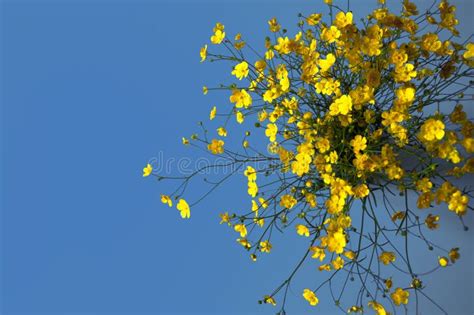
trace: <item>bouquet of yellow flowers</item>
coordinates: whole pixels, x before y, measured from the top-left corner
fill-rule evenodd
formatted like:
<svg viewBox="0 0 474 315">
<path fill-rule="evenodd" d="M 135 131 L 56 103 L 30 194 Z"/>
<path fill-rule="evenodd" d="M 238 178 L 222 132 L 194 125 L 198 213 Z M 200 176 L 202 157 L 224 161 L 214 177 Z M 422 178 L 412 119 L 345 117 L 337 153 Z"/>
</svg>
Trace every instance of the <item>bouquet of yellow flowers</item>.
<svg viewBox="0 0 474 315">
<path fill-rule="evenodd" d="M 455 263 L 460 257 L 459 248 L 443 249 L 425 237 L 426 230 L 436 230 L 440 223 L 440 215 L 416 210 L 445 207 L 461 220 L 462 228 L 467 229 L 462 219 L 473 208 L 469 202 L 472 191 L 459 185 L 463 177 L 472 176 L 474 169 L 474 124 L 462 108 L 471 95 L 474 59 L 474 44 L 468 40 L 457 43 L 455 7 L 442 0 L 421 13 L 413 2 L 403 0 L 400 14 L 392 13 L 382 0 L 368 16 L 355 23 L 356 13 L 325 0 L 330 12 L 326 17 L 318 13 L 301 15 L 296 35 L 291 35 L 273 18 L 268 23 L 271 36 L 264 39 L 265 50 L 260 53 L 244 40 L 240 33 L 229 39 L 224 26 L 217 22 L 210 38 L 210 47 L 222 47 L 223 53 L 211 52 L 206 44 L 200 51 L 201 61 L 225 61 L 234 64 L 231 73 L 237 80 L 232 84 L 203 89 L 205 95 L 209 90 L 227 90 L 231 106 L 211 110 L 209 119 L 223 118 L 215 137 L 201 124 L 203 132 L 182 140 L 184 144 L 204 148 L 234 167 L 233 172 L 213 184 L 208 194 L 232 175 L 242 170 L 247 180 L 247 190 L 252 205 L 246 213 L 220 213 L 221 222 L 230 226 L 239 236 L 238 241 L 249 253 L 253 261 L 272 250 L 272 231 L 290 229 L 309 241 L 309 245 L 296 266 L 274 291 L 264 296 L 260 302 L 279 306 L 284 314 L 288 288 L 304 261 L 311 259 L 320 271 L 329 275 L 315 288 L 306 288 L 300 293 L 309 304 L 315 306 L 319 303 L 318 291 L 329 285 L 337 306 L 344 312 L 359 313 L 368 307 L 382 315 L 408 303 L 413 296 L 426 296 L 423 275 Z M 238 125 L 248 121 L 268 139 L 262 151 L 262 140 L 251 141 L 251 131 L 243 132 L 240 149 L 226 148 L 227 129 L 235 120 Z M 203 170 L 181 177 L 182 183 L 176 191 L 162 196 L 162 202 L 171 207 L 176 200 L 182 218 L 190 218 L 190 205 L 182 198 L 188 183 Z M 425 243 L 434 263 L 423 271 L 415 270 L 409 254 L 409 246 L 414 240 Z M 341 300 L 344 289 L 350 285 L 360 288 L 356 296 Z M 153 173 L 152 166 L 147 164 L 143 176 L 152 175 L 163 181 L 169 177 Z M 392 204 L 398 199 L 402 206 Z M 410 203 L 416 197 L 416 206 Z"/>
</svg>

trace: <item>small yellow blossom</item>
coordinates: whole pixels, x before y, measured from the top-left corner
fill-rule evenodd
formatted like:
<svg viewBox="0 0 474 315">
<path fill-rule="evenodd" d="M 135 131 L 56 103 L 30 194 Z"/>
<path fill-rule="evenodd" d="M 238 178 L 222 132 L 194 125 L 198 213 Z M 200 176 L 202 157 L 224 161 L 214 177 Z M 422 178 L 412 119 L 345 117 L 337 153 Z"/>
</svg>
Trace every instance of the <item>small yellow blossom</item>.
<svg viewBox="0 0 474 315">
<path fill-rule="evenodd" d="M 244 114 L 242 112 L 238 111 L 235 114 L 237 123 L 242 124 L 244 121 Z"/>
<path fill-rule="evenodd" d="M 429 213 L 425 220 L 425 223 L 428 228 L 433 230 L 438 228 L 439 226 L 438 222 L 440 218 L 438 215 L 435 216 Z"/>
<path fill-rule="evenodd" d="M 377 315 L 387 315 L 390 313 L 387 313 L 384 307 L 380 304 L 375 301 L 372 301 L 368 303 L 368 306 L 372 308 L 373 310 L 377 312 Z"/>
<path fill-rule="evenodd" d="M 442 140 L 445 134 L 445 130 L 444 132 L 445 127 L 444 123 L 440 120 L 432 118 L 431 118 L 427 120 L 426 120 L 422 126 L 421 126 L 419 135 L 421 139 L 429 142 L 433 141 L 437 141 Z"/>
<path fill-rule="evenodd" d="M 444 257 L 439 257 L 438 260 L 439 265 L 442 267 L 446 267 L 449 263 L 449 262 L 448 258 Z"/>
<path fill-rule="evenodd" d="M 217 130 L 218 135 L 222 137 L 227 137 L 227 130 L 223 127 L 219 127 Z"/>
<path fill-rule="evenodd" d="M 285 194 L 287 195 L 283 195 L 280 200 L 280 206 L 288 209 L 292 209 L 297 203 L 297 200 L 291 195 Z"/>
<path fill-rule="evenodd" d="M 343 268 L 344 264 L 344 260 L 339 256 L 334 260 L 332 261 L 332 265 L 334 269 L 334 270 L 338 270 Z"/>
<path fill-rule="evenodd" d="M 245 225 L 243 224 L 237 224 L 234 226 L 234 230 L 239 233 L 242 238 L 246 237 L 247 233 L 247 229 Z"/>
<path fill-rule="evenodd" d="M 329 115 L 334 116 L 341 114 L 342 115 L 347 115 L 352 109 L 352 100 L 350 96 L 346 95 L 342 95 L 333 102 L 330 106 L 330 110 Z"/>
<path fill-rule="evenodd" d="M 323 261 L 326 255 L 324 249 L 320 247 L 316 246 L 312 246 L 310 249 L 313 253 L 312 258 L 315 259 L 320 259 L 318 260 Z"/>
<path fill-rule="evenodd" d="M 308 227 L 304 226 L 306 225 L 299 224 L 296 227 L 297 234 L 298 234 L 302 236 L 308 237 L 310 236 L 310 232 L 308 228 Z"/>
<path fill-rule="evenodd" d="M 224 147 L 224 141 L 222 140 L 212 139 L 211 143 L 209 143 L 207 147 L 209 151 L 213 154 L 222 154 L 224 151 L 223 145 Z"/>
<path fill-rule="evenodd" d="M 408 304 L 408 302 L 409 292 L 400 288 L 397 288 L 391 295 L 392 301 L 393 299 L 394 304 L 398 306 L 402 304 Z"/>
<path fill-rule="evenodd" d="M 234 75 L 240 80 L 248 76 L 249 72 L 248 63 L 244 61 L 235 66 L 232 72 L 232 75 Z"/>
<path fill-rule="evenodd" d="M 280 30 L 280 26 L 276 18 L 274 17 L 268 21 L 268 26 L 269 24 L 270 31 L 274 33 L 279 31 Z"/>
<path fill-rule="evenodd" d="M 353 18 L 353 14 L 350 12 L 345 13 L 341 11 L 336 16 L 334 23 L 337 28 L 341 29 L 347 26 L 348 25 L 352 24 Z"/>
<path fill-rule="evenodd" d="M 220 224 L 225 223 L 230 224 L 230 216 L 228 212 L 223 213 L 219 214 L 219 216 L 221 219 Z"/>
<path fill-rule="evenodd" d="M 350 144 L 353 148 L 355 154 L 357 154 L 361 151 L 365 150 L 367 147 L 367 139 L 364 137 L 360 135 L 356 135 L 355 138 L 350 141 Z"/>
<path fill-rule="evenodd" d="M 178 211 L 180 211 L 180 214 L 183 219 L 190 218 L 190 208 L 188 204 L 184 199 L 180 199 L 178 202 L 177 206 L 176 206 Z"/>
<path fill-rule="evenodd" d="M 266 130 L 265 129 L 265 134 L 269 139 L 271 142 L 275 142 L 276 141 L 276 137 L 278 130 L 278 128 L 276 124 L 270 123 L 269 125 L 268 123 Z"/>
<path fill-rule="evenodd" d="M 453 248 L 450 250 L 448 255 L 452 263 L 454 263 L 460 258 L 459 249 L 460 248 Z"/>
<path fill-rule="evenodd" d="M 260 251 L 263 252 L 270 253 L 270 252 L 272 248 L 272 244 L 267 240 L 260 242 Z"/>
<path fill-rule="evenodd" d="M 206 60 L 207 56 L 207 47 L 209 46 L 205 45 L 200 49 L 200 52 L 201 62 L 204 62 Z"/>
<path fill-rule="evenodd" d="M 225 37 L 224 26 L 218 23 L 214 29 L 214 33 L 211 37 L 210 39 L 213 44 L 221 44 Z"/>
<path fill-rule="evenodd" d="M 248 108 L 252 103 L 252 99 L 250 95 L 248 94 L 246 90 L 242 89 L 241 90 L 235 89 L 230 97 L 230 102 L 235 103 L 236 108 L 243 108 L 241 107 Z"/>
<path fill-rule="evenodd" d="M 319 300 L 313 291 L 309 289 L 304 289 L 303 294 L 302 294 L 305 300 L 307 300 L 310 305 L 312 306 L 316 306 L 319 302 Z"/>
<path fill-rule="evenodd" d="M 151 175 L 151 174 L 153 170 L 153 168 L 151 164 L 146 164 L 148 165 L 144 168 L 143 169 L 143 177 L 147 177 L 147 176 Z"/>
<path fill-rule="evenodd" d="M 384 252 L 380 255 L 379 260 L 385 265 L 387 265 L 395 261 L 396 255 L 395 257 L 395 253 L 391 252 Z"/>
<path fill-rule="evenodd" d="M 463 55 L 463 56 L 465 59 L 469 59 L 474 57 L 474 43 L 468 43 L 466 46 L 466 50 Z"/>
<path fill-rule="evenodd" d="M 172 207 L 173 204 L 171 198 L 167 195 L 161 195 L 161 201 L 163 204 L 167 204 L 170 207 Z"/>
<path fill-rule="evenodd" d="M 270 304 L 274 306 L 276 305 L 276 302 L 274 298 L 270 296 L 266 295 L 267 296 L 264 296 L 263 302 L 266 304 Z"/>
<path fill-rule="evenodd" d="M 209 117 L 210 120 L 213 120 L 216 116 L 217 110 L 216 106 L 213 106 L 213 107 L 210 112 Z"/>
</svg>

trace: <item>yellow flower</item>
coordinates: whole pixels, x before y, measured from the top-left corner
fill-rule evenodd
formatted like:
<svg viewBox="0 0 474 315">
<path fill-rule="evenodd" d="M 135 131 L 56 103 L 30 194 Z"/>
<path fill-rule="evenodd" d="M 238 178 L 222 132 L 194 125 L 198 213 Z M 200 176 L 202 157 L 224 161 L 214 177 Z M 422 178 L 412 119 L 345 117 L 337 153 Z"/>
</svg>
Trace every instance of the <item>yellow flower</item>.
<svg viewBox="0 0 474 315">
<path fill-rule="evenodd" d="M 338 229 L 338 231 L 331 233 L 328 234 L 327 239 L 327 247 L 328 251 L 333 252 L 337 254 L 341 254 L 343 251 L 347 243 L 345 235 L 342 229 Z"/>
<path fill-rule="evenodd" d="M 227 137 L 227 130 L 223 127 L 219 127 L 217 130 L 218 135 L 222 137 Z"/>
<path fill-rule="evenodd" d="M 276 39 L 278 44 L 274 46 L 275 50 L 281 54 L 286 54 L 290 53 L 290 39 L 287 37 L 284 38 L 280 37 Z"/>
<path fill-rule="evenodd" d="M 272 244 L 267 240 L 260 242 L 260 251 L 263 252 L 270 253 L 270 252 L 272 248 Z"/>
<path fill-rule="evenodd" d="M 320 247 L 316 246 L 312 246 L 310 249 L 313 253 L 312 258 L 315 259 L 320 259 L 318 260 L 323 261 L 326 255 L 324 249 Z"/>
<path fill-rule="evenodd" d="M 398 211 L 392 215 L 391 220 L 395 222 L 397 220 L 402 220 L 405 216 L 405 212 L 401 211 Z"/>
<path fill-rule="evenodd" d="M 339 256 L 334 260 L 333 259 L 332 263 L 334 270 L 338 270 L 343 268 L 344 264 L 344 260 Z"/>
<path fill-rule="evenodd" d="M 269 50 L 265 52 L 265 58 L 266 60 L 270 60 L 273 59 L 274 55 L 274 54 L 273 50 Z"/>
<path fill-rule="evenodd" d="M 211 37 L 210 39 L 213 44 L 219 44 L 223 41 L 225 37 L 224 26 L 218 23 L 214 29 L 214 33 Z"/>
<path fill-rule="evenodd" d="M 393 284 L 392 278 L 391 277 L 387 279 L 384 281 L 384 282 L 387 289 L 391 289 L 391 288 Z"/>
<path fill-rule="evenodd" d="M 437 229 L 439 226 L 438 222 L 440 218 L 438 215 L 435 216 L 429 213 L 425 220 L 425 222 L 426 226 L 430 229 Z"/>
<path fill-rule="evenodd" d="M 466 208 L 469 201 L 469 199 L 466 195 L 462 195 L 461 191 L 457 190 L 450 197 L 448 204 L 448 209 L 455 212 L 456 214 L 460 215 L 460 216 L 465 214 L 466 212 Z"/>
<path fill-rule="evenodd" d="M 219 216 L 221 219 L 220 224 L 224 223 L 228 223 L 226 224 L 230 225 L 230 214 L 229 216 L 228 212 L 223 213 L 219 214 Z"/>
<path fill-rule="evenodd" d="M 449 262 L 448 258 L 444 257 L 439 257 L 438 260 L 439 265 L 442 267 L 446 267 L 449 263 Z"/>
<path fill-rule="evenodd" d="M 348 250 L 350 251 L 346 251 L 342 254 L 346 257 L 351 260 L 354 260 L 356 257 L 356 253 L 352 251 Z"/>
<path fill-rule="evenodd" d="M 341 11 L 336 16 L 334 23 L 337 28 L 341 29 L 347 26 L 348 25 L 352 24 L 353 18 L 353 14 L 350 12 L 345 13 Z"/>
<path fill-rule="evenodd" d="M 358 306 L 354 305 L 350 307 L 347 311 L 347 313 L 363 313 L 363 308 L 362 308 Z"/>
<path fill-rule="evenodd" d="M 207 56 L 207 47 L 209 46 L 205 45 L 200 49 L 200 52 L 201 62 L 204 62 L 206 60 Z"/>
<path fill-rule="evenodd" d="M 245 238 L 239 239 L 241 238 L 237 239 L 237 242 L 246 249 L 249 250 L 251 247 L 251 243 Z"/>
<path fill-rule="evenodd" d="M 323 28 L 323 30 L 321 34 L 321 39 L 326 42 L 331 43 L 335 42 L 341 35 L 341 33 L 337 27 L 335 26 L 331 26 L 328 28 Z"/>
<path fill-rule="evenodd" d="M 463 56 L 465 59 L 469 59 L 474 57 L 474 43 L 468 43 L 466 46 L 466 50 L 463 55 Z"/>
<path fill-rule="evenodd" d="M 234 89 L 231 96 L 230 97 L 230 102 L 235 103 L 236 108 L 243 108 L 241 107 L 247 108 L 252 104 L 252 100 L 251 96 L 247 93 L 247 91 L 243 89 L 239 90 L 238 89 Z"/>
<path fill-rule="evenodd" d="M 213 154 L 222 154 L 224 151 L 223 145 L 224 147 L 224 141 L 222 140 L 212 139 L 211 143 L 209 143 L 207 147 L 209 151 Z"/>
<path fill-rule="evenodd" d="M 421 139 L 429 142 L 433 141 L 437 141 L 441 140 L 444 136 L 445 134 L 445 130 L 444 132 L 445 127 L 444 123 L 440 120 L 432 118 L 426 120 L 422 126 L 421 126 L 419 135 Z"/>
<path fill-rule="evenodd" d="M 319 272 L 320 271 L 329 271 L 331 270 L 331 266 L 328 264 L 324 264 L 318 267 Z"/>
<path fill-rule="evenodd" d="M 322 15 L 323 14 L 311 14 L 306 20 L 308 24 L 309 25 L 313 26 L 318 24 L 320 22 Z"/>
<path fill-rule="evenodd" d="M 209 115 L 209 119 L 212 120 L 215 118 L 217 111 L 217 109 L 215 105 L 211 110 Z"/>
<path fill-rule="evenodd" d="M 245 225 L 243 224 L 237 224 L 234 226 L 234 230 L 239 233 L 241 237 L 245 237 L 247 234 L 247 230 Z"/>
<path fill-rule="evenodd" d="M 249 182 L 253 182 L 256 181 L 257 177 L 257 175 L 256 171 L 253 167 L 249 166 L 247 166 L 246 171 L 245 169 L 244 174 L 247 178 Z"/>
<path fill-rule="evenodd" d="M 302 236 L 308 237 L 310 236 L 310 232 L 308 228 L 305 225 L 299 224 L 296 227 L 297 234 L 298 234 Z"/>
<path fill-rule="evenodd" d="M 316 143 L 316 147 L 319 151 L 320 153 L 324 153 L 330 149 L 330 141 L 326 138 L 319 138 Z"/>
<path fill-rule="evenodd" d="M 311 306 L 316 306 L 319 302 L 319 300 L 313 291 L 309 289 L 304 289 L 303 294 L 302 294 L 305 300 L 307 300 Z"/>
<path fill-rule="evenodd" d="M 148 165 L 144 168 L 143 169 L 143 177 L 147 177 L 147 176 L 151 175 L 151 174 L 153 170 L 153 166 L 152 168 L 151 164 L 146 164 Z"/>
<path fill-rule="evenodd" d="M 258 191 L 258 187 L 256 183 L 257 182 L 253 182 L 249 181 L 248 184 L 248 193 L 251 197 L 255 197 L 257 195 Z"/>
<path fill-rule="evenodd" d="M 424 209 L 429 208 L 434 198 L 434 196 L 431 192 L 427 192 L 422 194 L 418 197 L 417 203 L 417 207 L 420 209 Z"/>
<path fill-rule="evenodd" d="M 430 178 L 423 178 L 419 180 L 415 183 L 417 190 L 418 190 L 425 193 L 430 191 L 433 185 L 429 179 Z"/>
<path fill-rule="evenodd" d="M 292 209 L 297 203 L 297 200 L 291 195 L 285 194 L 287 195 L 283 195 L 280 200 L 280 206 L 288 209 Z"/>
<path fill-rule="evenodd" d="M 269 27 L 271 32 L 275 32 L 274 33 L 279 31 L 280 30 L 280 26 L 279 23 L 278 23 L 276 18 L 275 17 L 271 19 L 268 22 Z"/>
<path fill-rule="evenodd" d="M 267 296 L 264 296 L 263 302 L 266 304 L 270 304 L 274 306 L 276 305 L 276 302 L 274 298 L 270 296 L 266 295 Z"/>
<path fill-rule="evenodd" d="M 271 142 L 275 142 L 276 141 L 276 137 L 278 130 L 278 128 L 276 124 L 274 124 L 270 123 L 269 125 L 268 123 L 266 130 L 265 129 L 265 134 L 269 139 Z"/>
<path fill-rule="evenodd" d="M 454 263 L 460 258 L 459 249 L 460 248 L 452 248 L 449 252 L 449 254 L 448 254 L 452 263 Z"/>
<path fill-rule="evenodd" d="M 396 257 L 394 253 L 392 252 L 384 252 L 380 255 L 379 260 L 385 265 L 387 265 L 395 261 Z"/>
<path fill-rule="evenodd" d="M 354 139 L 350 141 L 350 144 L 353 148 L 354 153 L 357 154 L 361 151 L 366 149 L 367 147 L 367 139 L 364 137 L 360 135 L 356 135 Z"/>
<path fill-rule="evenodd" d="M 359 198 L 363 198 L 369 195 L 370 192 L 366 184 L 362 184 L 355 187 L 354 188 L 354 193 L 355 197 Z"/>
<path fill-rule="evenodd" d="M 189 140 L 187 138 L 183 137 L 182 138 L 182 144 L 185 145 L 189 145 Z"/>
<path fill-rule="evenodd" d="M 377 315 L 388 315 L 388 314 L 383 306 L 375 301 L 372 301 L 367 304 L 373 309 L 373 310 L 377 312 Z"/>
<path fill-rule="evenodd" d="M 244 121 L 244 116 L 242 112 L 238 111 L 235 113 L 236 117 L 236 121 L 240 124 L 242 124 Z"/>
<path fill-rule="evenodd" d="M 391 55 L 390 59 L 391 63 L 392 63 L 399 67 L 406 63 L 408 59 L 408 55 L 406 54 L 404 50 L 394 50 Z"/>
<path fill-rule="evenodd" d="M 172 207 L 172 202 L 171 198 L 167 195 L 161 195 L 161 202 L 164 204 L 168 204 L 169 207 Z"/>
<path fill-rule="evenodd" d="M 442 47 L 442 44 L 438 37 L 438 35 L 433 33 L 428 33 L 422 36 L 422 48 L 428 51 L 436 52 L 438 50 Z"/>
<path fill-rule="evenodd" d="M 240 80 L 248 76 L 249 71 L 248 64 L 247 62 L 243 61 L 235 66 L 231 74 L 234 75 Z"/>
<path fill-rule="evenodd" d="M 347 115 L 352 109 L 352 100 L 350 96 L 346 95 L 342 95 L 333 102 L 330 106 L 330 110 L 329 115 L 334 116 L 341 114 L 342 115 Z"/>
<path fill-rule="evenodd" d="M 401 304 L 408 304 L 408 302 L 409 292 L 404 290 L 400 288 L 397 288 L 391 295 L 391 297 L 394 303 L 398 306 Z"/>
<path fill-rule="evenodd" d="M 208 92 L 208 88 L 205 86 L 203 86 L 202 89 L 203 94 L 206 95 Z"/>
<path fill-rule="evenodd" d="M 190 209 L 188 204 L 184 199 L 180 199 L 177 205 L 177 210 L 179 210 L 182 218 L 184 219 L 189 218 L 190 218 Z"/>
<path fill-rule="evenodd" d="M 408 82 L 417 75 L 417 71 L 415 70 L 414 69 L 414 65 L 409 63 L 399 66 L 395 67 L 394 77 L 397 82 Z"/>
<path fill-rule="evenodd" d="M 327 72 L 332 66 L 335 62 L 336 60 L 335 56 L 331 53 L 329 53 L 326 57 L 326 59 L 321 59 L 318 61 L 318 65 L 320 68 L 321 72 Z"/>
</svg>

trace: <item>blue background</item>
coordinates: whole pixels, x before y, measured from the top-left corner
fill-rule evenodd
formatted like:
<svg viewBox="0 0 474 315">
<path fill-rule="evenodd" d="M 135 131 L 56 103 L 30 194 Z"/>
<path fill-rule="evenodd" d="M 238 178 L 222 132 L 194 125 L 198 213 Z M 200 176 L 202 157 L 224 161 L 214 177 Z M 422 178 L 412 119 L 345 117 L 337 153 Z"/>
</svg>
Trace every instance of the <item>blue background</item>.
<svg viewBox="0 0 474 315">
<path fill-rule="evenodd" d="M 275 244 L 274 253 L 254 264 L 235 242 L 236 234 L 219 223 L 218 212 L 250 208 L 244 190 L 237 190 L 243 180 L 237 179 L 192 210 L 191 220 L 183 221 L 176 210 L 161 205 L 159 195 L 169 191 L 169 185 L 142 178 L 141 169 L 150 158 L 156 157 L 168 162 L 181 157 L 198 158 L 202 153 L 181 146 L 181 137 L 199 131 L 197 120 L 206 118 L 212 105 L 229 106 L 227 94 L 213 93 L 203 97 L 200 87 L 229 81 L 230 64 L 199 64 L 199 49 L 208 39 L 214 22 L 221 21 L 230 35 L 240 32 L 261 51 L 267 31 L 267 20 L 275 15 L 286 27 L 294 28 L 298 12 L 319 12 L 325 10 L 321 1 L 131 1 L 10 1 L 1 2 L 1 95 L 2 187 L 1 314 L 117 314 L 121 313 L 186 314 L 272 314 L 277 310 L 269 306 L 259 306 L 256 301 L 276 287 L 296 263 L 307 241 L 296 240 L 292 230 Z M 428 291 L 441 301 L 450 314 L 473 314 L 472 232 L 464 233 L 454 215 L 448 215 L 442 230 L 444 236 L 438 240 L 447 247 L 461 246 L 462 258 L 454 269 L 449 269 L 430 279 Z M 290 293 L 289 314 L 302 314 L 312 311 L 332 315 L 335 309 L 326 290 L 320 292 L 321 304 L 313 310 L 299 296 L 310 278 L 314 285 L 322 278 L 313 265 L 306 266 Z M 463 35 L 473 29 L 471 0 L 457 1 Z M 202 189 L 202 182 L 196 182 L 197 187 L 188 191 L 186 199 L 195 200 Z M 358 1 L 357 11 L 367 12 L 375 1 Z M 422 264 L 428 260 L 425 249 L 414 253 Z M 428 314 L 438 313 L 424 301 L 421 308 Z M 473 228 L 472 212 L 467 223 Z"/>
</svg>

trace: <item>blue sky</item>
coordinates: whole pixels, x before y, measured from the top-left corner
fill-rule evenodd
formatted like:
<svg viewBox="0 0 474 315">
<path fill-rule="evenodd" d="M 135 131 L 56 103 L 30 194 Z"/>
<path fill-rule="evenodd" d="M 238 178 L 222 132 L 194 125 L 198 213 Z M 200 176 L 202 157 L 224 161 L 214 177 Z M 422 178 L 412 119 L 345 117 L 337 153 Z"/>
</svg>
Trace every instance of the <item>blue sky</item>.
<svg viewBox="0 0 474 315">
<path fill-rule="evenodd" d="M 181 146 L 181 137 L 199 131 L 197 121 L 206 118 L 212 105 L 229 106 L 226 95 L 217 93 L 203 96 L 200 87 L 229 81 L 230 64 L 200 64 L 198 50 L 207 41 L 215 21 L 224 23 L 229 34 L 240 32 L 257 47 L 262 47 L 268 19 L 275 16 L 288 27 L 295 26 L 298 12 L 315 12 L 323 10 L 320 0 L 248 1 L 20 1 L 1 2 L 1 35 L 2 179 L 1 314 L 18 314 L 274 314 L 275 308 L 257 305 L 257 300 L 277 286 L 298 260 L 299 254 L 307 244 L 289 234 L 275 244 L 274 253 L 254 264 L 235 242 L 236 234 L 219 223 L 218 212 L 248 207 L 245 191 L 238 191 L 240 179 L 217 191 L 193 210 L 191 220 L 183 221 L 175 210 L 162 206 L 158 197 L 169 189 L 169 185 L 141 178 L 141 169 L 150 158 L 162 156 L 167 160 L 183 157 L 197 159 L 201 154 Z M 444 299 L 444 306 L 454 314 L 471 314 L 473 309 L 472 233 L 461 233 L 457 220 L 448 221 L 445 231 L 453 231 L 441 240 L 446 246 L 459 245 L 467 253 L 456 267 L 431 280 L 434 297 L 443 298 L 445 291 L 456 292 L 457 300 Z M 298 282 L 290 295 L 289 314 L 304 314 L 312 310 L 300 297 L 302 283 Z M 463 33 L 473 29 L 471 0 L 457 1 Z M 328 296 L 321 295 L 318 314 L 332 314 L 334 308 Z M 316 283 L 320 279 L 313 267 L 307 266 L 301 276 Z M 197 183 L 197 187 L 186 195 L 189 200 L 196 200 L 203 183 Z M 373 1 L 360 1 L 360 9 L 366 12 Z M 437 313 L 426 303 L 427 314 Z"/>
</svg>

